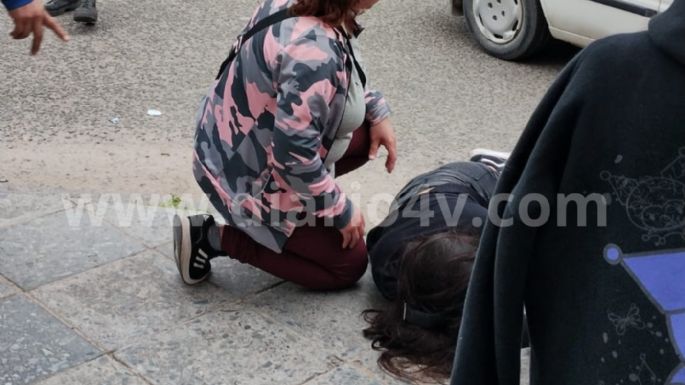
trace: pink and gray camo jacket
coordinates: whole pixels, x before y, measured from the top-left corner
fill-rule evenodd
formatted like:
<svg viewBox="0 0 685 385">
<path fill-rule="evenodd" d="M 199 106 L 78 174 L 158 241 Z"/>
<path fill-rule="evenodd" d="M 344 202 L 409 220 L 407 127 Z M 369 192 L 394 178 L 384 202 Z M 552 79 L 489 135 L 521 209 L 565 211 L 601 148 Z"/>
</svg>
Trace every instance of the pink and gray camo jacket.
<svg viewBox="0 0 685 385">
<path fill-rule="evenodd" d="M 293 17 L 276 24 L 258 33 L 242 45 L 236 58 L 213 85 L 201 105 L 195 138 L 194 175 L 211 202 L 231 226 L 239 228 L 265 247 L 280 252 L 299 221 L 312 215 L 328 219 L 338 228 L 346 227 L 351 217 L 353 206 L 324 165 L 325 158 L 335 138 L 343 116 L 352 65 L 344 34 L 313 17 Z M 388 117 L 390 112 L 382 94 L 366 89 L 366 119 L 373 125 Z M 258 9 L 242 33 L 246 33 L 258 21 L 291 5 L 293 0 L 266 0 Z"/>
</svg>

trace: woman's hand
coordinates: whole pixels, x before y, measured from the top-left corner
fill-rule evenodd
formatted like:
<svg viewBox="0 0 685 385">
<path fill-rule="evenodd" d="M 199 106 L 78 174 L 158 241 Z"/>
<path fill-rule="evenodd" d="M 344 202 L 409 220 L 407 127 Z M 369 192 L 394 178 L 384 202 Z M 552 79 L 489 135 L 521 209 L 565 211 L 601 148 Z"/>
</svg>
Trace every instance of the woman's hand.
<svg viewBox="0 0 685 385">
<path fill-rule="evenodd" d="M 381 145 L 385 147 L 388 152 L 388 157 L 385 165 L 388 173 L 392 173 L 397 159 L 396 142 L 395 134 L 389 119 L 386 119 L 371 127 L 370 133 L 371 144 L 369 152 L 369 159 L 373 160 L 377 158 L 378 149 Z"/>
<path fill-rule="evenodd" d="M 357 207 L 353 205 L 352 209 L 353 211 L 351 219 L 349 224 L 345 228 L 338 230 L 342 233 L 343 238 L 342 249 L 351 249 L 355 247 L 358 241 L 364 237 L 365 231 L 365 221 L 363 216 L 361 212 Z"/>
</svg>

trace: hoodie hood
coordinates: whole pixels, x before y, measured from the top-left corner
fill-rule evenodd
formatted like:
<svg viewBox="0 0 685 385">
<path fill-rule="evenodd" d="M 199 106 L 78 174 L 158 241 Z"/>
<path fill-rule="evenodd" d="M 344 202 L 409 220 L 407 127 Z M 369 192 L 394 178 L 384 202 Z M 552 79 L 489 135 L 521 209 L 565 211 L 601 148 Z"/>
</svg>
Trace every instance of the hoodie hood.
<svg viewBox="0 0 685 385">
<path fill-rule="evenodd" d="M 661 49 L 681 63 L 685 65 L 685 0 L 675 0 L 670 8 L 664 13 L 657 16 L 652 19 L 649 25 L 649 34 L 653 42 Z"/>
</svg>

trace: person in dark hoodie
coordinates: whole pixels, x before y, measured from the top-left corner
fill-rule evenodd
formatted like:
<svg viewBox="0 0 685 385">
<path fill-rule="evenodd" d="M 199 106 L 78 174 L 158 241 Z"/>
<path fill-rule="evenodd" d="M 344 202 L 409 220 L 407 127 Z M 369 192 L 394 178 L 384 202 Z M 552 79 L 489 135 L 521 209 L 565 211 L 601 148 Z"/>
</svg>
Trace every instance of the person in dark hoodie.
<svg viewBox="0 0 685 385">
<path fill-rule="evenodd" d="M 685 385 L 685 0 L 676 0 L 667 12 L 652 19 L 647 32 L 610 37 L 588 46 L 568 65 L 538 107 L 500 177 L 494 197 L 510 195 L 505 203 L 491 205 L 490 218 L 483 234 L 467 296 L 452 376 L 451 385 L 507 385 L 519 383 L 520 359 L 519 351 L 523 310 L 525 305 L 531 344 L 531 385 Z"/>
</svg>

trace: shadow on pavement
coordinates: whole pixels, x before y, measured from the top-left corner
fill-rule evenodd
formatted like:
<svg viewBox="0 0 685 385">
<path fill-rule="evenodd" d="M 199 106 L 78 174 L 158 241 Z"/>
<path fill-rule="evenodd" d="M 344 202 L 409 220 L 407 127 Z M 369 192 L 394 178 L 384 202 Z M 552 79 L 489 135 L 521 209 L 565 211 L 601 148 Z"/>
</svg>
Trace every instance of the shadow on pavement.
<svg viewBox="0 0 685 385">
<path fill-rule="evenodd" d="M 533 57 L 523 62 L 526 64 L 536 66 L 566 65 L 581 49 L 581 48 L 572 45 L 558 40 L 551 40 L 545 48 L 539 53 Z"/>
</svg>

